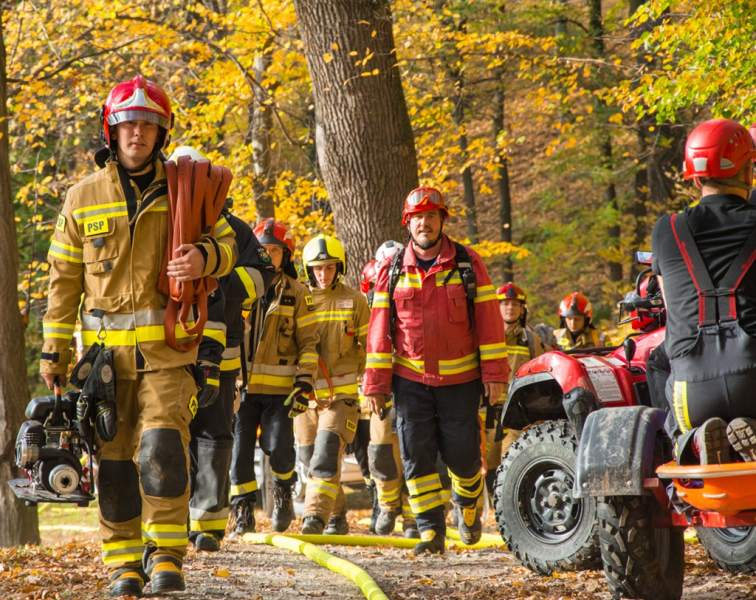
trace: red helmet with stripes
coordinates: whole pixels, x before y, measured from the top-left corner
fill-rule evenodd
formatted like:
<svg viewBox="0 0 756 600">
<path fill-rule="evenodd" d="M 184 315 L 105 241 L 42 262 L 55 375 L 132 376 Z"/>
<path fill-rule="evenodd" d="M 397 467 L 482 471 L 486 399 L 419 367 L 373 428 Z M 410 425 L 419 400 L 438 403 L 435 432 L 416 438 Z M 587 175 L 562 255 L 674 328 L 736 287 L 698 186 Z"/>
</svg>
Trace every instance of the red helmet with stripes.
<svg viewBox="0 0 756 600">
<path fill-rule="evenodd" d="M 572 317 L 578 317 L 582 316 L 588 320 L 592 318 L 593 312 L 593 308 L 591 303 L 587 297 L 578 292 L 573 292 L 565 297 L 560 304 L 559 309 L 559 318 Z"/>
<path fill-rule="evenodd" d="M 526 302 L 526 295 L 523 289 L 510 282 L 509 282 L 497 289 L 496 295 L 499 301 L 510 299 L 514 299 L 519 300 L 524 303 Z"/>
<path fill-rule="evenodd" d="M 105 144 L 110 147 L 111 140 L 111 127 L 123 122 L 139 120 L 156 123 L 162 131 L 158 139 L 158 149 L 164 148 L 169 142 L 169 132 L 173 125 L 173 116 L 169 99 L 166 93 L 155 83 L 147 80 L 143 75 L 137 75 L 133 79 L 120 83 L 113 88 L 106 98 L 102 113 Z"/>
</svg>

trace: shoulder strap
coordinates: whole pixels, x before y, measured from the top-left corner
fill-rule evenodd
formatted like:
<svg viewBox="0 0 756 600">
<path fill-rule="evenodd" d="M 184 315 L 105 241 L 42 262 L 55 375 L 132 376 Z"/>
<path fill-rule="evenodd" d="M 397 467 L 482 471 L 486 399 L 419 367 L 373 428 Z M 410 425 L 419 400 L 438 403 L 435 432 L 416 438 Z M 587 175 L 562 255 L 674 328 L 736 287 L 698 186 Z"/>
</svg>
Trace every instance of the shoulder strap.
<svg viewBox="0 0 756 600">
<path fill-rule="evenodd" d="M 473 269 L 471 258 L 465 247 L 454 240 L 453 242 L 455 249 L 455 268 L 458 269 L 467 298 L 469 330 L 473 330 L 475 312 L 474 301 L 477 296 L 477 277 Z M 444 282 L 444 285 L 451 276 L 455 269 L 452 269 Z"/>
<path fill-rule="evenodd" d="M 396 322 L 396 308 L 394 300 L 394 292 L 402 272 L 403 262 L 406 246 L 392 257 L 391 263 L 389 268 L 388 279 L 389 314 L 389 325 L 388 338 L 393 341 L 393 333 Z"/>
<path fill-rule="evenodd" d="M 671 216 L 671 224 L 675 238 L 685 263 L 696 287 L 699 297 L 699 328 L 715 325 L 721 322 L 735 321 L 737 317 L 735 293 L 746 274 L 756 259 L 756 229 L 752 232 L 720 283 L 719 288 L 715 287 L 706 268 L 690 229 L 686 216 L 682 213 Z"/>
<path fill-rule="evenodd" d="M 532 332 L 528 330 L 523 328 L 525 334 L 527 339 L 527 344 L 529 352 L 529 356 L 531 360 L 535 357 L 535 344 L 534 337 Z"/>
</svg>

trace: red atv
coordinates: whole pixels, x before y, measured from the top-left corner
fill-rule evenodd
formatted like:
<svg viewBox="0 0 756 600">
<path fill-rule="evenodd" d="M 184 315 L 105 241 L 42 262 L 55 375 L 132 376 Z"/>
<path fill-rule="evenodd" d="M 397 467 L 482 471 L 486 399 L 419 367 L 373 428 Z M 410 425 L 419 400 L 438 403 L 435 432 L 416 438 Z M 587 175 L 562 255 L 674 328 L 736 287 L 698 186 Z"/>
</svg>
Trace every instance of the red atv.
<svg viewBox="0 0 756 600">
<path fill-rule="evenodd" d="M 584 502 L 597 501 L 601 557 L 609 588 L 615 597 L 645 600 L 678 600 L 682 595 L 684 572 L 684 530 L 694 525 L 699 540 L 718 567 L 730 573 L 756 573 L 756 462 L 737 462 L 725 464 L 678 466 L 673 458 L 672 443 L 663 429 L 668 412 L 640 405 L 592 413 L 586 421 L 578 452 L 576 476 L 576 493 Z"/>
<path fill-rule="evenodd" d="M 539 574 L 549 575 L 554 571 L 575 571 L 600 567 L 597 503 L 594 497 L 577 498 L 573 494 L 578 445 L 588 416 L 597 409 L 637 406 L 651 406 L 645 368 L 649 353 L 663 341 L 665 316 L 661 295 L 654 277 L 645 278 L 651 269 L 646 269 L 638 277 L 635 291 L 629 293 L 620 304 L 621 323 L 630 322 L 635 330 L 619 346 L 548 352 L 523 365 L 510 385 L 501 420 L 503 429 L 525 430 L 505 454 L 497 471 L 494 493 L 495 514 L 499 531 L 507 546 L 526 567 Z M 622 321 L 623 311 L 628 311 L 629 317 Z"/>
</svg>

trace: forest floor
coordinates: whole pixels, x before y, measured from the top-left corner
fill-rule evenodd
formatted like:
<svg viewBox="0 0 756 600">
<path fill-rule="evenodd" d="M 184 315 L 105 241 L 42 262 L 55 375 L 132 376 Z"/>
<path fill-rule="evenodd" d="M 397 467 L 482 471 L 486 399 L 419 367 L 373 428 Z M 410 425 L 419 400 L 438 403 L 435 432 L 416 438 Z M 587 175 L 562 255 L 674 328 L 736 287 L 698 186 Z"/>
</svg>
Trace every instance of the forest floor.
<svg viewBox="0 0 756 600">
<path fill-rule="evenodd" d="M 499 549 L 472 550 L 461 548 L 448 550 L 444 556 L 414 558 L 409 550 L 380 547 L 361 547 L 323 546 L 326 551 L 354 563 L 369 573 L 388 597 L 394 600 L 524 599 L 529 600 L 610 600 L 602 572 L 562 573 L 549 577 L 539 576 L 522 567 L 510 552 Z M 0 600 L 93 600 L 107 597 L 107 579 L 101 562 L 96 508 L 83 509 L 65 505 L 47 507 L 40 514 L 41 546 L 0 550 Z M 185 565 L 187 591 L 170 595 L 173 600 L 289 600 L 296 598 L 315 598 L 357 600 L 364 597 L 357 586 L 349 580 L 320 566 L 303 556 L 269 546 L 225 541 L 221 552 L 212 554 L 190 550 Z M 744 600 L 756 597 L 756 577 L 724 574 L 708 559 L 702 545 L 695 542 L 686 544 L 686 573 L 684 598 L 690 600 Z M 368 510 L 352 510 L 349 514 L 352 535 L 368 535 L 367 527 L 359 522 L 369 516 Z M 258 532 L 270 532 L 269 520 L 258 510 Z M 492 515 L 486 521 L 485 532 L 497 533 Z M 291 528 L 298 530 L 298 522 Z"/>
</svg>

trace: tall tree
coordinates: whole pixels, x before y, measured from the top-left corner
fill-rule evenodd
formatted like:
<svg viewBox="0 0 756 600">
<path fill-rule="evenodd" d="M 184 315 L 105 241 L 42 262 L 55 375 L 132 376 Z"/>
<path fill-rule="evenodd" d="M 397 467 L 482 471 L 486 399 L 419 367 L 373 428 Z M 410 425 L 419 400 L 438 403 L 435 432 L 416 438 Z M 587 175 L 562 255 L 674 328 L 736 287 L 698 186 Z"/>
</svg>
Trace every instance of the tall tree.
<svg viewBox="0 0 756 600">
<path fill-rule="evenodd" d="M 418 184 L 417 163 L 413 134 L 407 111 L 396 57 L 389 0 L 294 0 L 315 98 L 317 154 L 333 210 L 335 225 L 350 257 L 351 282 L 357 282 L 356 274 L 381 243 L 389 238 L 402 239 L 401 214 L 404 196 Z"/>
<path fill-rule="evenodd" d="M 37 509 L 25 507 L 14 495 L 7 481 L 21 475 L 14 465 L 15 441 L 18 430 L 24 419 L 24 411 L 29 394 L 26 376 L 24 325 L 18 306 L 17 282 L 19 262 L 15 224 L 14 200 L 11 190 L 11 179 L 9 155 L 9 135 L 7 101 L 6 60 L 3 29 L 0 21 L 0 290 L 0 311 L 3 315 L 0 324 L 0 504 L 0 547 L 39 542 Z"/>
</svg>

